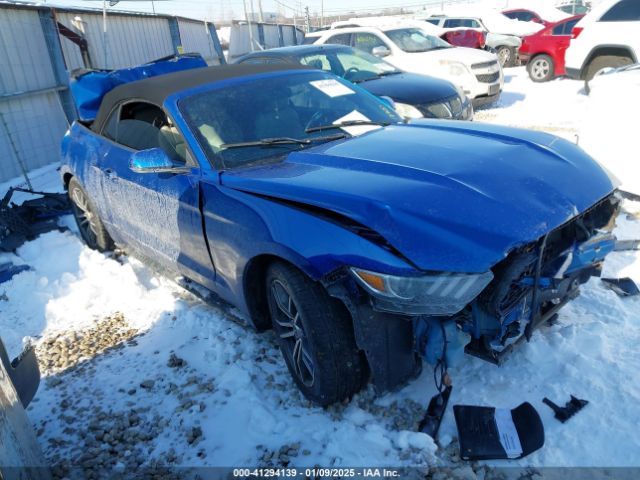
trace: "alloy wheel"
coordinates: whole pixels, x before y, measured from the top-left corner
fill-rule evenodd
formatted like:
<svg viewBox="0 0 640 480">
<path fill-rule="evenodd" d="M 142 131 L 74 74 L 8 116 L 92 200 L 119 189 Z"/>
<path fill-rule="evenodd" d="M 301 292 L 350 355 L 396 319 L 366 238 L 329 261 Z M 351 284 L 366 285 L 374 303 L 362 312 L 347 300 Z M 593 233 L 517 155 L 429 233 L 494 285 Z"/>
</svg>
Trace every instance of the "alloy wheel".
<svg viewBox="0 0 640 480">
<path fill-rule="evenodd" d="M 97 233 L 96 218 L 89 205 L 86 195 L 80 189 L 76 188 L 71 191 L 71 197 L 74 215 L 76 218 L 78 226 L 87 242 L 94 245 L 97 241 Z"/>
<path fill-rule="evenodd" d="M 531 67 L 531 73 L 533 77 L 537 80 L 542 80 L 546 78 L 549 74 L 551 69 L 551 65 L 549 63 L 546 59 L 535 59 Z"/>
<path fill-rule="evenodd" d="M 305 386 L 310 387 L 313 385 L 315 378 L 315 368 L 313 360 L 309 352 L 308 342 L 301 319 L 301 314 L 290 293 L 283 283 L 278 280 L 274 280 L 271 285 L 271 294 L 277 307 L 277 313 L 274 319 L 278 327 L 276 331 L 281 339 L 283 340 L 291 360 L 292 365 L 298 378 Z"/>
<path fill-rule="evenodd" d="M 511 58 L 511 50 L 508 48 L 503 48 L 498 51 L 498 53 L 499 61 L 502 66 L 507 66 Z"/>
</svg>

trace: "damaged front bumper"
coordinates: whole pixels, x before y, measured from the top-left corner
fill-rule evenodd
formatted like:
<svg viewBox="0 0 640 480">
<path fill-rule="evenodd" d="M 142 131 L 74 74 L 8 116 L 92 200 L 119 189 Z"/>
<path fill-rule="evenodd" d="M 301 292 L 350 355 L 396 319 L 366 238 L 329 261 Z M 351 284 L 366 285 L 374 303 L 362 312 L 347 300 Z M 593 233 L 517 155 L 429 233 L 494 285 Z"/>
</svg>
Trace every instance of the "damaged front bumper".
<svg viewBox="0 0 640 480">
<path fill-rule="evenodd" d="M 499 365 L 517 343 L 530 337 L 535 328 L 553 318 L 565 304 L 578 296 L 580 286 L 593 276 L 599 276 L 604 259 L 615 247 L 615 237 L 611 234 L 619 205 L 617 196 L 611 195 L 537 241 L 517 248 L 491 270 L 490 275 L 437 275 L 418 277 L 424 284 L 406 286 L 395 284 L 389 289 L 413 293 L 414 288 L 423 288 L 422 299 L 435 299 L 434 294 L 447 290 L 448 297 L 455 299 L 457 292 L 463 299 L 465 293 L 473 292 L 463 305 L 435 303 L 429 307 L 412 305 L 401 307 L 397 298 L 386 297 L 379 292 L 388 288 L 386 276 L 352 268 L 351 274 L 343 274 L 326 283 L 329 293 L 343 301 L 351 312 L 357 344 L 366 354 L 371 371 L 373 385 L 380 390 L 389 390 L 401 385 L 419 373 L 422 359 L 433 365 L 441 362 L 449 366 L 459 362 L 465 352 Z M 365 278 L 370 273 L 376 278 Z"/>
</svg>

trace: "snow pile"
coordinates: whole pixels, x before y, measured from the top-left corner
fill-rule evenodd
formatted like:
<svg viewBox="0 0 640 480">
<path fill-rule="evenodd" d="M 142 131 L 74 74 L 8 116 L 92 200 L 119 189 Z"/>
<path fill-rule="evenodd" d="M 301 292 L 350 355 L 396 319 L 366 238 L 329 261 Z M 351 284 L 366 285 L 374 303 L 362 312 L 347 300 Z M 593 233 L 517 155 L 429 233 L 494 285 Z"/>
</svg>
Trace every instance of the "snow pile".
<svg viewBox="0 0 640 480">
<path fill-rule="evenodd" d="M 505 68 L 505 82 L 503 91 L 497 105 L 476 111 L 475 120 L 488 122 L 517 127 L 543 131 L 560 136 L 574 142 L 587 108 L 588 98 L 584 93 L 584 82 L 565 79 L 557 79 L 544 83 L 533 83 L 529 78 L 525 67 Z"/>
</svg>

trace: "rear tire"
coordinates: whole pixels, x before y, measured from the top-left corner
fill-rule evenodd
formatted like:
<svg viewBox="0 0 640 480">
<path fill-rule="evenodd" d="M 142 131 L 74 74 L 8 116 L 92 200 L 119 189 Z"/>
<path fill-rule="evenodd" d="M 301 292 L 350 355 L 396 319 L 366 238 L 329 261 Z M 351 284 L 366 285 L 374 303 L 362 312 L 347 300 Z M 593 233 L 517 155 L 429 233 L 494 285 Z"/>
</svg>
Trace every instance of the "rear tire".
<svg viewBox="0 0 640 480">
<path fill-rule="evenodd" d="M 590 91 L 589 82 L 602 70 L 606 68 L 617 68 L 634 63 L 630 58 L 622 56 L 607 55 L 603 55 L 597 57 L 590 62 L 588 67 L 587 67 L 585 79 L 585 90 L 588 95 Z"/>
<path fill-rule="evenodd" d="M 504 46 L 499 46 L 496 50 L 496 54 L 502 67 L 506 68 L 511 67 L 515 65 L 515 50 L 511 47 L 502 45 Z"/>
<path fill-rule="evenodd" d="M 68 194 L 75 220 L 81 235 L 86 244 L 91 248 L 101 252 L 113 250 L 114 244 L 97 213 L 96 207 L 74 176 L 69 182 L 68 187 Z"/>
<path fill-rule="evenodd" d="M 269 310 L 280 348 L 288 368 L 295 382 L 305 397 L 317 404 L 324 406 L 349 398 L 363 387 L 368 378 L 368 368 L 363 354 L 356 345 L 351 318 L 345 307 L 335 298 L 330 297 L 322 285 L 313 281 L 293 266 L 282 263 L 274 263 L 268 269 L 266 277 L 266 285 Z"/>
<path fill-rule="evenodd" d="M 530 60 L 527 66 L 527 70 L 532 81 L 539 83 L 546 82 L 554 78 L 555 74 L 555 66 L 553 60 L 549 55 L 543 54 L 536 56 Z"/>
</svg>

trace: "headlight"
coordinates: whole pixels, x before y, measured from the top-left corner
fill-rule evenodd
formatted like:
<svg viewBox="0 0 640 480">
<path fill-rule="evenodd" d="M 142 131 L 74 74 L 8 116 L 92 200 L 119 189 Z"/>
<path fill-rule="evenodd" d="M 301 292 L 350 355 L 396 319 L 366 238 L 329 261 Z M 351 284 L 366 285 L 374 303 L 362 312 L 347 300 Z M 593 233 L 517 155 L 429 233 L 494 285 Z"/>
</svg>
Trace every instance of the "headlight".
<svg viewBox="0 0 640 480">
<path fill-rule="evenodd" d="M 444 102 L 442 103 L 436 103 L 426 106 L 426 109 L 434 118 L 449 119 L 453 118 L 453 113 L 450 106 L 448 102 Z"/>
<path fill-rule="evenodd" d="M 446 60 L 440 60 L 440 64 L 448 67 L 449 74 L 452 76 L 460 76 L 465 75 L 470 73 L 469 69 L 463 63 L 459 62 L 452 61 Z"/>
<path fill-rule="evenodd" d="M 458 85 L 455 85 L 456 90 L 463 104 L 466 99 L 466 95 L 462 87 Z"/>
<path fill-rule="evenodd" d="M 422 118 L 423 114 L 415 107 L 411 105 L 407 104 L 399 103 L 395 102 L 395 109 L 398 114 L 404 118 Z"/>
<path fill-rule="evenodd" d="M 438 273 L 415 277 L 402 277 L 378 273 L 355 268 L 350 269 L 359 284 L 372 295 L 376 308 L 386 311 L 411 315 L 442 315 L 449 316 L 458 313 L 480 293 L 489 284 L 493 277 L 491 270 L 481 274 L 447 273 Z"/>
</svg>

